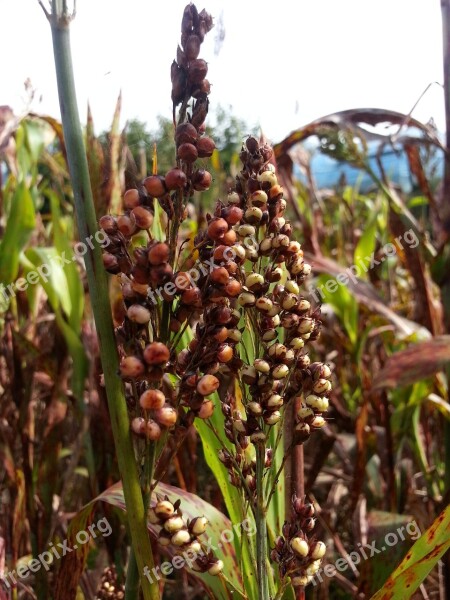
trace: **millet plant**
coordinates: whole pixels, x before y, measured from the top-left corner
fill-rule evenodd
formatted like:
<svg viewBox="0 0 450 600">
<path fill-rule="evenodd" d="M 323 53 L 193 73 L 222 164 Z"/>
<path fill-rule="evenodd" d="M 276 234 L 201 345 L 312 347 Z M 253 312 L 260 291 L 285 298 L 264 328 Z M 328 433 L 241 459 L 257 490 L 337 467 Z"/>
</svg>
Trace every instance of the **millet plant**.
<svg viewBox="0 0 450 600">
<path fill-rule="evenodd" d="M 226 198 L 217 200 L 212 214 L 207 214 L 205 226 L 193 233 L 187 210 L 195 193 L 207 191 L 213 181 L 206 162 L 215 150 L 215 141 L 205 134 L 210 88 L 207 63 L 199 56 L 203 40 L 214 24 L 210 15 L 191 4 L 184 9 L 181 28 L 181 43 L 171 68 L 175 154 L 174 168 L 160 175 L 155 154 L 153 173 L 123 195 L 124 214 L 102 216 L 98 222 L 111 241 L 103 255 L 103 267 L 120 280 L 124 306 L 122 323 L 116 328 L 114 348 L 103 349 L 102 358 L 112 420 L 120 419 L 115 435 L 119 460 L 128 512 L 135 516 L 142 508 L 152 526 L 159 526 L 158 544 L 173 554 L 190 550 L 198 555 L 192 569 L 226 578 L 220 556 L 202 552 L 202 536 L 209 525 L 202 515 L 191 521 L 184 520 L 180 504 L 153 492 L 196 419 L 205 422 L 219 442 L 219 459 L 228 471 L 230 484 L 238 489 L 244 512 L 256 525 L 255 540 L 248 540 L 252 564 L 256 565 L 257 599 L 281 598 L 288 584 L 301 591 L 318 571 L 326 546 L 314 536 L 314 505 L 293 492 L 288 519 L 272 539 L 267 530 L 267 512 L 277 493 L 278 479 L 292 450 L 305 442 L 313 431 L 326 425 L 323 413 L 327 412 L 331 372 L 327 365 L 310 361 L 305 345 L 320 336 L 320 314 L 301 293 L 301 286 L 311 271 L 285 214 L 287 206 L 276 173 L 271 145 L 248 136 L 239 155 L 243 166 Z M 152 550 L 135 539 L 143 533 L 131 519 L 130 531 L 133 544 L 128 567 L 126 598 L 138 598 L 140 584 L 146 598 L 159 598 L 159 590 L 142 576 L 144 565 L 151 566 Z M 215 410 L 223 412 L 223 430 L 219 430 L 210 420 Z M 96 255 L 90 278 L 91 294 L 96 294 L 97 263 Z M 110 365 L 121 374 L 123 397 L 112 389 L 118 380 Z M 137 498 L 133 475 L 137 467 L 142 498 Z M 129 434 L 124 433 L 124 417 L 134 443 L 130 457 Z M 276 563 L 278 575 L 273 576 L 269 562 Z M 282 460 L 276 463 L 274 458 L 281 450 Z M 296 421 L 287 429 L 287 419 Z M 80 209 L 78 219 L 85 219 Z"/>
</svg>

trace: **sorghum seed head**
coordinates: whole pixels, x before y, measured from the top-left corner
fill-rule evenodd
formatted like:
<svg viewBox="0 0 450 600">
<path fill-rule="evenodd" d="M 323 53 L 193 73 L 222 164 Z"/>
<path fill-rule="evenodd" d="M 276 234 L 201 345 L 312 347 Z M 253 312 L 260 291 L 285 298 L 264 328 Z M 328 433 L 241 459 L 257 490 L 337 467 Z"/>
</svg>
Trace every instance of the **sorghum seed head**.
<svg viewBox="0 0 450 600">
<path fill-rule="evenodd" d="M 169 360 L 170 356 L 170 352 L 166 345 L 161 342 L 152 342 L 144 348 L 143 356 L 146 363 L 150 365 L 161 365 L 165 363 Z"/>
<path fill-rule="evenodd" d="M 167 428 L 169 428 L 175 425 L 177 420 L 177 413 L 176 409 L 172 406 L 170 404 L 166 403 L 163 407 L 155 411 L 154 417 L 158 422 L 161 425 Z"/>
<path fill-rule="evenodd" d="M 120 372 L 123 377 L 128 378 L 135 378 L 139 377 L 143 375 L 145 371 L 145 366 L 143 362 L 138 358 L 134 356 L 127 356 L 122 359 L 120 363 Z"/>
<path fill-rule="evenodd" d="M 197 392 L 203 396 L 206 396 L 211 394 L 217 390 L 220 384 L 219 379 L 213 375 L 207 374 L 202 377 L 199 381 L 197 385 Z"/>
<path fill-rule="evenodd" d="M 154 389 L 150 389 L 143 392 L 140 397 L 139 402 L 142 409 L 147 410 L 153 410 L 162 408 L 165 404 L 165 397 L 163 393 L 159 390 Z"/>
<path fill-rule="evenodd" d="M 155 514 L 160 518 L 166 519 L 170 517 L 174 514 L 175 510 L 173 505 L 170 501 L 166 500 L 162 500 L 157 503 L 154 508 Z"/>
<path fill-rule="evenodd" d="M 291 540 L 290 545 L 292 549 L 298 556 L 305 557 L 308 555 L 309 551 L 309 547 L 307 541 L 299 537 L 296 537 Z"/>
<path fill-rule="evenodd" d="M 165 530 L 169 533 L 174 533 L 179 531 L 184 527 L 184 523 L 182 518 L 177 515 L 175 515 L 170 517 L 165 521 L 163 526 Z"/>
</svg>

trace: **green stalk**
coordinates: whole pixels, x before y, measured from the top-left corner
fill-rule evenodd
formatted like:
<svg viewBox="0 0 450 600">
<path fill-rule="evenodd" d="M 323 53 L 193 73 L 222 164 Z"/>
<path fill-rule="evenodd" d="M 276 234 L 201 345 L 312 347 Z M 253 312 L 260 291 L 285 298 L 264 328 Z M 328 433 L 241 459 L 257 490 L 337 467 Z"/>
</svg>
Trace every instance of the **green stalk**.
<svg viewBox="0 0 450 600">
<path fill-rule="evenodd" d="M 121 474 L 132 546 L 134 550 L 139 571 L 142 575 L 145 566 L 153 567 L 153 556 L 147 529 L 146 516 L 129 427 L 129 419 L 125 399 L 123 385 L 118 375 L 119 363 L 113 327 L 106 274 L 103 267 L 101 248 L 94 244 L 94 250 L 89 249 L 85 256 L 86 271 L 93 313 L 99 339 L 101 361 L 104 373 L 106 391 L 119 468 Z M 46 12 L 51 28 L 58 89 L 65 143 L 74 196 L 77 221 L 80 240 L 91 239 L 98 229 L 85 151 L 76 98 L 70 42 L 70 23 L 72 15 L 68 14 L 66 5 L 53 0 L 51 13 Z M 159 590 L 156 582 L 151 585 L 147 578 L 141 577 L 141 585 L 145 600 L 159 600 Z"/>
<path fill-rule="evenodd" d="M 267 560 L 267 533 L 266 510 L 264 500 L 264 483 L 263 479 L 265 460 L 265 448 L 264 444 L 258 444 L 256 451 L 256 480 L 257 494 L 255 511 L 256 531 L 257 572 L 258 600 L 270 600 L 268 582 L 268 575 L 266 566 Z"/>
</svg>

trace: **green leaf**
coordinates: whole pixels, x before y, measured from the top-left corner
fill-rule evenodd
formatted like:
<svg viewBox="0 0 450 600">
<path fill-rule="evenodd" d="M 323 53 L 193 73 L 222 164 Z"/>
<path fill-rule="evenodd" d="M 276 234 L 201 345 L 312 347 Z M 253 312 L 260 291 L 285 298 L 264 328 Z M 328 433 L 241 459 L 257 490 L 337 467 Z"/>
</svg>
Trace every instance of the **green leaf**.
<svg viewBox="0 0 450 600">
<path fill-rule="evenodd" d="M 341 321 L 347 332 L 349 338 L 353 346 L 356 346 L 358 338 L 358 323 L 359 311 L 357 302 L 345 285 L 339 285 L 337 281 L 330 280 L 327 276 L 321 275 L 318 279 L 319 285 L 316 287 L 321 288 L 320 292 L 324 303 L 330 304 Z M 336 286 L 326 285 L 329 281 L 333 282 Z M 336 291 L 328 291 L 333 289 Z"/>
<path fill-rule="evenodd" d="M 18 275 L 19 263 L 19 254 L 25 246 L 36 226 L 35 214 L 35 210 L 31 194 L 25 183 L 22 181 L 18 185 L 11 199 L 9 214 L 7 215 L 6 226 L 0 246 L 0 282 L 6 285 L 12 284 Z"/>
<path fill-rule="evenodd" d="M 403 560 L 390 576 L 382 588 L 373 596 L 370 600 L 406 600 L 411 597 L 440 559 L 450 547 L 450 505 L 438 516 L 431 526 L 415 543 L 407 553 Z"/>
<path fill-rule="evenodd" d="M 374 251 L 376 242 L 377 222 L 378 213 L 374 209 L 372 218 L 369 222 L 363 234 L 359 240 L 354 251 L 354 265 L 359 267 L 360 274 L 359 277 L 363 279 L 368 279 L 368 276 L 366 272 L 370 263 L 370 258 Z"/>
</svg>

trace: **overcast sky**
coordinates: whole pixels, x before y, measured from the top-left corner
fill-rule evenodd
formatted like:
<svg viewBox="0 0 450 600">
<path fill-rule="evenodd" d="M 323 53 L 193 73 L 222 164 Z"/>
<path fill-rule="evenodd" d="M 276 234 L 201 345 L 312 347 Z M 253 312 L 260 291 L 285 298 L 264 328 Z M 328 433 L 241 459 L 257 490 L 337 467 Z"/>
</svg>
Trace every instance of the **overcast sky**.
<svg viewBox="0 0 450 600">
<path fill-rule="evenodd" d="M 442 81 L 442 44 L 439 0 L 221 0 L 205 0 L 198 8 L 205 8 L 224 25 L 225 37 L 217 54 L 216 27 L 207 37 L 200 56 L 209 62 L 209 78 L 212 85 L 211 104 L 232 105 L 234 113 L 253 125 L 260 125 L 269 138 L 276 142 L 292 130 L 314 119 L 339 110 L 358 107 L 380 107 L 408 113 L 429 83 Z M 91 104 L 97 131 L 109 126 L 119 89 L 123 94 L 123 120 L 137 117 L 153 126 L 159 113 L 170 117 L 170 68 L 179 38 L 181 15 L 187 0 L 78 0 L 78 13 L 71 30 L 80 111 L 84 118 L 87 101 Z M 0 104 L 11 104 L 18 112 L 24 107 L 23 81 L 29 77 L 43 101 L 33 107 L 59 118 L 50 31 L 36 0 L 0 0 L 0 47 L 1 65 Z M 443 95 L 441 85 L 433 85 L 414 112 L 416 118 L 426 122 L 433 116 L 440 129 L 444 129 Z"/>
</svg>

